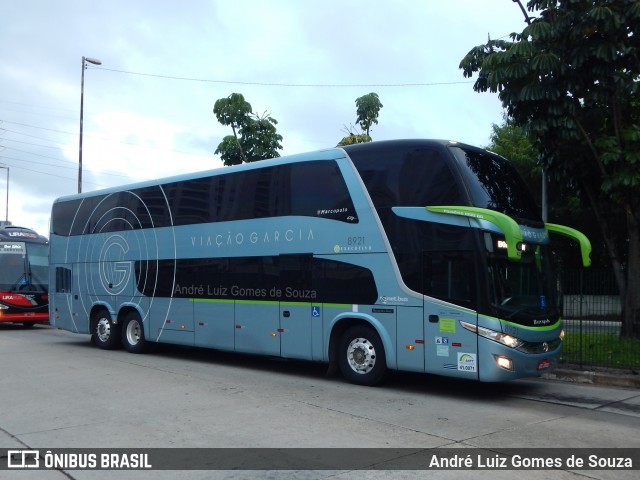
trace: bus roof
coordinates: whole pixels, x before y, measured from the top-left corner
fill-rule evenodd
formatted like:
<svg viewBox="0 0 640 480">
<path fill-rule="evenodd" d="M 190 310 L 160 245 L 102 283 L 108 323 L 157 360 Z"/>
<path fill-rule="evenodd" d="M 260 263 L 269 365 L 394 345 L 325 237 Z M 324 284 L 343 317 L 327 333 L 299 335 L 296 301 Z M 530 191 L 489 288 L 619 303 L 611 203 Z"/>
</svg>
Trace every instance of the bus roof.
<svg viewBox="0 0 640 480">
<path fill-rule="evenodd" d="M 121 191 L 127 189 L 140 188 L 172 182 L 192 179 L 215 175 L 249 170 L 294 162 L 320 160 L 333 160 L 345 157 L 349 151 L 365 151 L 371 149 L 398 148 L 404 146 L 444 147 L 451 146 L 460 146 L 466 148 L 481 150 L 477 147 L 449 140 L 435 139 L 401 139 L 399 140 L 385 140 L 351 145 L 343 147 L 336 147 L 296 154 L 237 165 L 217 168 L 155 179 L 86 192 L 60 197 L 54 201 L 54 203 L 71 199 L 86 198 Z"/>
<path fill-rule="evenodd" d="M 21 241 L 37 243 L 48 243 L 48 239 L 29 228 L 12 225 L 0 225 L 0 241 Z"/>
</svg>

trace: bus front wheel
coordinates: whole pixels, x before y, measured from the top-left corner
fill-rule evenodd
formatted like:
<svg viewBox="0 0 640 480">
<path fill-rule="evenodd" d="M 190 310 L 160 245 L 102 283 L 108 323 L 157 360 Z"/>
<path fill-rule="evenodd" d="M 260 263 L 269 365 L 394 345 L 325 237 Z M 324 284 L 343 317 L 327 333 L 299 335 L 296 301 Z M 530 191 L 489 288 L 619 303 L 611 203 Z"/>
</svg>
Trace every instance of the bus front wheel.
<svg viewBox="0 0 640 480">
<path fill-rule="evenodd" d="M 125 317 L 123 323 L 122 338 L 122 342 L 125 349 L 126 350 L 131 353 L 141 353 L 145 350 L 146 342 L 144 335 L 143 323 L 138 312 L 129 312 Z"/>
<path fill-rule="evenodd" d="M 340 340 L 338 364 L 345 379 L 355 384 L 372 386 L 380 382 L 384 377 L 387 371 L 385 354 L 383 346 L 379 336 L 373 328 L 362 325 L 357 325 L 346 330 Z"/>
<path fill-rule="evenodd" d="M 117 324 L 113 324 L 111 317 L 108 311 L 104 309 L 100 309 L 94 315 L 92 325 L 93 325 L 92 338 L 93 343 L 101 349 L 110 350 L 117 348 L 120 343 L 120 336 L 119 327 Z"/>
</svg>

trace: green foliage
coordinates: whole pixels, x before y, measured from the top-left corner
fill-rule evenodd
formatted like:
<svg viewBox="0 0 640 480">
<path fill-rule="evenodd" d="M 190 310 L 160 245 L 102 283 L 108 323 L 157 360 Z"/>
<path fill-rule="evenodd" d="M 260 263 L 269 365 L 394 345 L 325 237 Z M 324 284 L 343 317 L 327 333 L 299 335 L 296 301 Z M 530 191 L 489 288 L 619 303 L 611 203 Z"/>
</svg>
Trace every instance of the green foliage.
<svg viewBox="0 0 640 480">
<path fill-rule="evenodd" d="M 228 97 L 220 99 L 215 102 L 213 111 L 219 122 L 223 125 L 229 125 L 235 128 L 239 128 L 251 113 L 252 108 L 249 102 L 245 100 L 242 94 L 233 93 Z"/>
<path fill-rule="evenodd" d="M 352 124 L 349 128 L 345 126 L 344 130 L 347 134 L 347 136 L 343 137 L 341 141 L 337 145 L 338 147 L 362 143 L 367 143 L 372 141 L 371 137 L 365 133 L 358 133 L 354 126 Z"/>
<path fill-rule="evenodd" d="M 637 193 L 640 182 L 639 154 L 640 90 L 640 0 L 529 0 L 527 9 L 538 14 L 521 33 L 512 33 L 510 41 L 492 40 L 469 51 L 459 64 L 466 78 L 478 75 L 473 88 L 479 92 L 497 92 L 508 115 L 516 124 L 524 126 L 539 146 L 541 163 L 557 178 L 574 187 L 577 192 L 590 206 L 607 242 L 612 264 L 620 273 L 618 278 L 625 303 L 626 327 L 640 337 L 640 291 L 626 291 L 631 280 L 640 273 L 640 206 L 640 197 Z"/>
<path fill-rule="evenodd" d="M 568 364 L 577 364 L 586 363 L 593 365 L 615 368 L 627 368 L 636 369 L 640 368 L 640 356 L 636 352 L 640 352 L 640 339 L 625 339 L 614 333 L 595 333 L 589 331 L 584 333 L 574 332 L 567 333 L 563 347 L 561 362 Z M 586 329 L 592 328 L 586 320 Z"/>
<path fill-rule="evenodd" d="M 282 148 L 281 144 L 282 136 L 278 134 L 276 129 L 277 121 L 273 118 L 269 116 L 260 117 L 254 113 L 253 116 L 248 118 L 240 131 L 242 138 L 242 142 L 246 157 L 246 162 L 251 162 L 269 158 L 280 157 L 278 150 Z"/>
<path fill-rule="evenodd" d="M 222 141 L 215 150 L 215 154 L 220 155 L 223 162 L 226 166 L 242 163 L 243 155 L 244 155 L 241 149 L 237 139 L 235 136 L 230 135 L 224 137 Z"/>
<path fill-rule="evenodd" d="M 371 125 L 378 124 L 378 119 L 379 112 L 383 106 L 381 103 L 377 94 L 372 92 L 356 99 L 357 115 L 356 121 L 367 135 L 369 137 Z"/>
<path fill-rule="evenodd" d="M 280 156 L 278 151 L 281 147 L 282 136 L 278 134 L 276 129 L 277 121 L 266 113 L 261 117 L 256 113 L 252 113 L 252 107 L 241 94 L 233 93 L 228 97 L 220 99 L 215 102 L 213 111 L 220 124 L 232 126 L 233 136 L 226 136 L 218 146 L 214 153 L 220 156 L 224 164 L 228 166 Z"/>
<path fill-rule="evenodd" d="M 485 148 L 504 157 L 511 161 L 524 179 L 529 183 L 533 181 L 539 183 L 541 177 L 542 169 L 538 162 L 538 152 L 533 142 L 525 132 L 523 128 L 517 125 L 510 118 L 505 118 L 501 125 L 493 124 L 490 139 L 490 144 Z"/>
<path fill-rule="evenodd" d="M 371 142 L 370 129 L 373 124 L 378 124 L 378 118 L 379 112 L 383 106 L 381 103 L 377 94 L 372 92 L 356 99 L 357 115 L 356 121 L 364 132 L 357 132 L 353 125 L 344 129 L 348 135 L 341 139 L 337 146 L 345 146 L 354 144 Z"/>
<path fill-rule="evenodd" d="M 371 142 L 372 140 L 370 136 L 366 134 L 350 134 L 344 137 L 343 137 L 341 141 L 336 146 L 344 146 L 356 144 L 363 143 Z"/>
</svg>

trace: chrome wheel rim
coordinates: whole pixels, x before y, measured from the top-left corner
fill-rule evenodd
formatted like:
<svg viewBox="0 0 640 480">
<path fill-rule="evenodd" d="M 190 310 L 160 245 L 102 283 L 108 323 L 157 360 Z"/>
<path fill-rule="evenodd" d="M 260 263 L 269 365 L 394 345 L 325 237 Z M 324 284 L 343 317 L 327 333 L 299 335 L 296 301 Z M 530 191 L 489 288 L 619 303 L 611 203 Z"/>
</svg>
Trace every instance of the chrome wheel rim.
<svg viewBox="0 0 640 480">
<path fill-rule="evenodd" d="M 366 374 L 372 371 L 375 366 L 376 358 L 375 348 L 371 342 L 365 338 L 355 338 L 350 343 L 347 349 L 347 359 L 349 365 L 353 371 L 359 374 Z"/>
<path fill-rule="evenodd" d="M 111 335 L 111 326 L 110 321 L 106 318 L 100 318 L 97 323 L 96 332 L 98 337 L 101 342 L 105 342 L 108 341 Z"/>
<path fill-rule="evenodd" d="M 126 330 L 126 336 L 127 340 L 130 345 L 135 345 L 139 343 L 142 334 L 140 322 L 133 320 L 128 323 Z"/>
</svg>

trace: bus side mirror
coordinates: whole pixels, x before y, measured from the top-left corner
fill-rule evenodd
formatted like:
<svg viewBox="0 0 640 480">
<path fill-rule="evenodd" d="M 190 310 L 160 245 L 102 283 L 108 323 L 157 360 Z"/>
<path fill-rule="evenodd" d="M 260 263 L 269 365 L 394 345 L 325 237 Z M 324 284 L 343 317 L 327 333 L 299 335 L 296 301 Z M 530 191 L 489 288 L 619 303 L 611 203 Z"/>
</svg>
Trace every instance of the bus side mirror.
<svg viewBox="0 0 640 480">
<path fill-rule="evenodd" d="M 477 207 L 459 206 L 427 206 L 426 209 L 431 212 L 452 215 L 467 217 L 487 221 L 495 225 L 502 231 L 505 236 L 508 258 L 513 261 L 517 261 L 521 260 L 522 252 L 523 235 L 521 230 L 516 221 L 504 214 L 491 210 Z"/>
<path fill-rule="evenodd" d="M 566 226 L 546 223 L 545 226 L 548 231 L 554 233 L 567 237 L 578 242 L 580 246 L 582 261 L 584 267 L 589 267 L 591 264 L 591 254 L 592 248 L 589 239 L 584 234 L 577 230 Z"/>
</svg>

